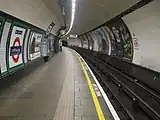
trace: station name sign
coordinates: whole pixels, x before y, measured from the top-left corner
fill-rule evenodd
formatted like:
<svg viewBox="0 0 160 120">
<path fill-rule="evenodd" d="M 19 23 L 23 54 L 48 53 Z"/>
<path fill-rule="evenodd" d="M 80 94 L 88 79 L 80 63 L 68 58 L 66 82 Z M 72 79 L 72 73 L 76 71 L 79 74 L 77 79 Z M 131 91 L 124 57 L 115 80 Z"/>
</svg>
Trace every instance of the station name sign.
<svg viewBox="0 0 160 120">
<path fill-rule="evenodd" d="M 51 32 L 52 31 L 54 26 L 55 26 L 55 23 L 53 21 L 48 27 L 46 31 L 46 35 L 48 36 Z"/>
</svg>

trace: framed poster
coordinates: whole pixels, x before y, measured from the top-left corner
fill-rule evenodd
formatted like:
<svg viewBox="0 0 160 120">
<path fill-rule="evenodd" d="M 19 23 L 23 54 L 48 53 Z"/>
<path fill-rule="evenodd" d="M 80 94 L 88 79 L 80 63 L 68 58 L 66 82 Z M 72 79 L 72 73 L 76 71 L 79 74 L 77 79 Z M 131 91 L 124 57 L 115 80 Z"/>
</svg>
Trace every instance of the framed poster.
<svg viewBox="0 0 160 120">
<path fill-rule="evenodd" d="M 88 40 L 86 35 L 83 35 L 83 47 L 87 49 L 88 49 Z"/>
<path fill-rule="evenodd" d="M 79 36 L 79 37 L 81 44 L 82 49 L 83 47 L 83 36 Z"/>
<path fill-rule="evenodd" d="M 99 40 L 100 40 L 102 44 L 101 49 L 101 51 L 106 52 L 108 55 L 109 51 L 109 43 L 107 37 L 107 33 L 106 35 L 104 31 L 106 31 L 102 28 L 104 27 L 102 27 L 97 30 L 99 30 L 98 34 L 99 32 L 98 36 L 99 34 Z"/>
<path fill-rule="evenodd" d="M 28 61 L 28 47 L 29 39 L 30 31 L 32 30 L 28 29 L 26 35 L 24 43 L 24 63 L 27 63 Z"/>
<path fill-rule="evenodd" d="M 98 29 L 96 29 L 95 32 L 94 32 L 97 39 L 98 47 L 98 51 L 103 51 L 103 47 L 102 38 L 100 30 L 100 28 Z"/>
<path fill-rule="evenodd" d="M 88 34 L 86 35 L 88 39 L 88 45 L 90 46 L 88 46 L 90 50 L 93 50 L 94 46 L 93 48 L 94 43 L 92 38 L 91 35 L 91 31 L 90 33 L 86 33 Z"/>
<path fill-rule="evenodd" d="M 124 59 L 128 61 L 132 61 L 133 55 L 133 42 L 130 32 L 128 28 L 122 19 L 118 19 L 113 21 L 112 21 L 109 23 L 105 25 L 105 30 L 106 28 L 107 32 L 113 34 L 112 36 L 114 36 L 112 37 L 111 38 L 111 34 L 110 36 L 111 40 L 112 48 L 113 48 L 113 45 L 116 52 L 116 56 L 117 56 Z M 113 42 L 114 40 L 114 43 L 112 43 Z M 113 49 L 112 51 L 113 54 Z"/>
<path fill-rule="evenodd" d="M 111 55 L 112 45 L 111 44 L 111 40 L 109 36 L 109 34 L 106 29 L 105 27 L 107 26 L 103 26 L 102 28 L 101 26 L 101 30 L 104 32 L 102 32 L 103 36 L 106 36 L 104 38 L 107 44 L 108 48 L 107 49 L 108 55 Z"/>
<path fill-rule="evenodd" d="M 42 39 L 42 34 L 36 33 L 37 32 L 32 32 L 31 35 L 29 45 L 29 51 L 30 59 L 33 60 L 41 56 L 40 50 L 40 46 Z"/>
<path fill-rule="evenodd" d="M 23 49 L 22 51 L 23 47 L 23 42 L 25 35 L 26 29 L 21 27 L 15 26 L 13 26 L 9 42 L 9 48 L 8 52 L 9 52 L 8 56 L 9 68 L 12 68 L 17 66 L 23 64 L 23 57 L 22 53 L 23 55 Z"/>
<path fill-rule="evenodd" d="M 116 41 L 113 33 L 110 28 L 105 25 L 106 26 L 103 26 L 104 29 L 107 33 L 107 38 L 110 44 L 110 48 L 111 46 L 110 51 L 109 55 L 116 56 Z"/>
<path fill-rule="evenodd" d="M 8 37 L 11 26 L 11 21 L 7 20 L 4 24 L 3 29 L 3 31 L 1 35 L 0 48 L 0 60 L 1 74 L 2 76 L 7 74 L 7 60 L 6 62 L 7 55 L 6 57 L 7 53 L 7 50 L 6 49 Z"/>
<path fill-rule="evenodd" d="M 117 51 L 114 51 L 116 55 L 117 56 L 121 58 L 123 58 L 124 53 L 123 48 L 123 42 L 121 38 L 119 28 L 119 24 L 118 23 L 120 22 L 114 21 L 107 25 L 107 26 L 110 30 L 111 33 L 112 31 L 113 36 L 112 40 L 114 40 L 114 49 Z"/>
</svg>

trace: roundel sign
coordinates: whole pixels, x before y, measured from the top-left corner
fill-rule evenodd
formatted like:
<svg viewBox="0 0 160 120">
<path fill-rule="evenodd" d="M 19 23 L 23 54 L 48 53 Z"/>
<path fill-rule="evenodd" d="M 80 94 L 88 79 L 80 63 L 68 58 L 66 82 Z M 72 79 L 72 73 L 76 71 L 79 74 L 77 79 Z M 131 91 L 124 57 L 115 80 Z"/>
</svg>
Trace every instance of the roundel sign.
<svg viewBox="0 0 160 120">
<path fill-rule="evenodd" d="M 13 46 L 11 46 L 10 53 L 10 57 L 11 55 L 13 60 L 16 64 L 17 63 L 20 57 L 19 55 L 20 55 L 22 51 L 22 47 L 20 43 L 20 38 L 19 37 L 15 38 L 15 40 L 13 42 Z"/>
<path fill-rule="evenodd" d="M 22 53 L 23 55 L 22 49 L 23 45 L 23 41 L 26 30 L 26 29 L 16 26 L 14 26 L 12 30 L 12 33 L 10 39 L 9 52 L 8 57 L 9 55 L 9 68 L 15 67 L 19 65 L 23 64 L 23 58 L 21 57 L 23 57 Z"/>
</svg>

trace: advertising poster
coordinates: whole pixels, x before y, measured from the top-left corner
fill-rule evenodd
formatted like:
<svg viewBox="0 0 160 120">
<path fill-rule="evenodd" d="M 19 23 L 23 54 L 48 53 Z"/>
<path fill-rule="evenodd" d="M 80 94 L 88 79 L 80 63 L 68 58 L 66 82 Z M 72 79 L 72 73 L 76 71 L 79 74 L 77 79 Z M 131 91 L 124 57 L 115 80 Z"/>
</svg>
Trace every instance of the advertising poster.
<svg viewBox="0 0 160 120">
<path fill-rule="evenodd" d="M 112 47 L 112 55 L 114 51 L 114 55 L 118 56 L 119 57 L 127 60 L 128 61 L 132 61 L 133 51 L 133 43 L 132 38 L 129 31 L 127 27 L 123 21 L 122 19 L 118 19 L 118 20 L 113 21 L 109 23 L 104 27 L 108 33 L 111 41 Z"/>
<path fill-rule="evenodd" d="M 88 34 L 87 32 L 86 36 L 88 40 L 88 47 L 91 51 L 92 50 L 92 46 L 93 44 L 92 39 L 89 32 Z"/>
<path fill-rule="evenodd" d="M 1 74 L 2 76 L 6 74 L 7 73 L 7 69 L 6 56 L 6 46 L 7 40 L 9 33 L 10 28 L 11 26 L 11 22 L 6 21 L 4 24 L 3 31 L 1 28 L 1 33 L 0 48 L 0 66 L 1 70 L 0 68 Z"/>
<path fill-rule="evenodd" d="M 26 29 L 20 27 L 14 26 L 13 27 L 10 39 L 9 50 L 9 55 L 8 53 L 9 57 L 8 55 L 9 61 L 9 68 L 11 68 L 19 65 L 23 63 L 23 58 L 21 57 L 23 57 L 22 53 L 24 36 L 25 36 Z"/>
<path fill-rule="evenodd" d="M 54 50 L 54 44 L 53 46 L 55 37 L 54 35 L 50 35 L 49 40 L 49 50 L 52 51 Z"/>
<path fill-rule="evenodd" d="M 133 57 L 133 40 L 131 36 L 130 32 L 128 28 L 124 22 L 123 20 L 120 20 L 121 23 L 119 27 L 120 33 L 124 46 L 123 45 L 124 53 L 124 59 L 129 60 L 127 61 L 132 61 Z"/>
<path fill-rule="evenodd" d="M 109 28 L 106 26 L 103 27 L 107 33 L 108 37 L 107 35 L 108 39 L 109 42 L 110 40 L 111 50 L 110 55 L 115 56 L 116 56 L 116 43 L 114 35 L 110 28 Z"/>
<path fill-rule="evenodd" d="M 103 51 L 103 47 L 102 43 L 103 45 L 102 40 L 102 35 L 101 37 L 100 29 L 96 29 L 98 30 L 95 30 L 95 35 L 97 39 L 98 47 L 98 51 Z"/>
<path fill-rule="evenodd" d="M 29 39 L 30 29 L 28 29 L 26 35 L 24 45 L 24 62 L 27 63 L 28 61 L 28 45 Z"/>
<path fill-rule="evenodd" d="M 107 35 L 105 32 L 105 28 L 104 30 L 102 26 L 99 30 L 100 34 L 99 32 L 101 38 L 102 44 L 102 51 L 106 52 L 108 55 L 109 51 L 109 44 L 108 40 Z"/>
<path fill-rule="evenodd" d="M 98 51 L 98 46 L 97 39 L 93 30 L 91 33 L 90 31 L 90 36 L 92 40 L 92 45 L 93 43 L 92 47 L 92 50 L 97 51 Z"/>
<path fill-rule="evenodd" d="M 86 36 L 87 35 L 83 35 L 84 40 L 83 45 L 84 48 L 88 49 L 88 40 Z"/>
<path fill-rule="evenodd" d="M 83 36 L 80 36 L 79 38 L 81 43 L 81 47 L 83 48 Z"/>
<path fill-rule="evenodd" d="M 98 39 L 96 33 L 96 31 L 92 31 L 91 34 L 92 32 L 92 38 L 94 41 L 94 49 L 95 51 L 99 51 L 99 44 Z"/>
<path fill-rule="evenodd" d="M 105 28 L 107 26 L 103 26 L 102 28 L 101 26 L 101 31 L 103 31 L 102 34 L 103 32 L 103 36 L 105 36 L 105 39 L 108 46 L 107 50 L 108 54 L 108 55 L 112 55 L 111 54 L 112 47 L 110 39 L 109 34 Z"/>
<path fill-rule="evenodd" d="M 36 33 L 37 32 L 32 32 L 31 35 L 30 39 L 29 48 L 30 59 L 33 60 L 41 56 L 40 50 L 40 46 L 42 38 L 42 34 Z"/>
<path fill-rule="evenodd" d="M 121 58 L 123 58 L 124 53 L 122 52 L 124 52 L 123 49 L 123 42 L 121 37 L 120 34 L 119 24 L 120 24 L 118 20 L 111 22 L 108 24 L 107 25 L 107 26 L 111 31 L 113 35 L 114 43 L 115 41 L 115 46 L 114 46 L 116 50 L 115 52 L 117 52 L 114 54 L 117 54 L 115 55 Z"/>
<path fill-rule="evenodd" d="M 1 38 L 1 33 L 2 33 L 2 22 L 4 21 L 0 20 L 0 38 Z M 0 74 L 1 74 L 1 65 L 0 65 Z M 1 41 L 1 40 L 0 41 Z M 1 43 L 1 42 L 0 42 Z"/>
</svg>

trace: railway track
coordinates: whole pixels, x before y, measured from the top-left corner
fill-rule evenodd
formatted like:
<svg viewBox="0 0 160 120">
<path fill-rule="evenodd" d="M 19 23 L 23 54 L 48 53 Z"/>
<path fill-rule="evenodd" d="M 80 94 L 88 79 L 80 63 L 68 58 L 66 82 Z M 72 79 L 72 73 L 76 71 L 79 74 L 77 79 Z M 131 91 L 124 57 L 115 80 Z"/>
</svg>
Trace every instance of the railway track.
<svg viewBox="0 0 160 120">
<path fill-rule="evenodd" d="M 160 120 L 160 96 L 153 91 L 149 89 L 144 85 L 139 82 L 139 80 L 136 80 L 121 71 L 118 70 L 112 66 L 108 64 L 102 59 L 100 59 L 92 54 L 87 54 L 81 51 L 76 51 L 80 53 L 89 65 L 95 74 L 106 93 L 109 97 L 116 110 L 118 114 L 122 120 Z"/>
</svg>

